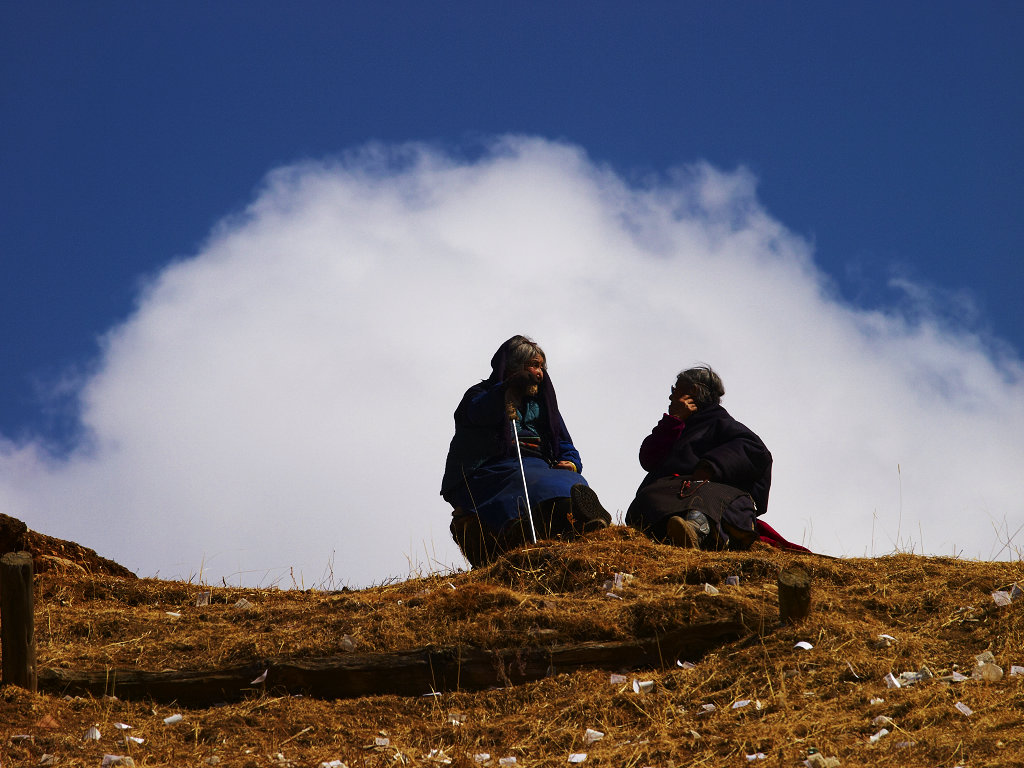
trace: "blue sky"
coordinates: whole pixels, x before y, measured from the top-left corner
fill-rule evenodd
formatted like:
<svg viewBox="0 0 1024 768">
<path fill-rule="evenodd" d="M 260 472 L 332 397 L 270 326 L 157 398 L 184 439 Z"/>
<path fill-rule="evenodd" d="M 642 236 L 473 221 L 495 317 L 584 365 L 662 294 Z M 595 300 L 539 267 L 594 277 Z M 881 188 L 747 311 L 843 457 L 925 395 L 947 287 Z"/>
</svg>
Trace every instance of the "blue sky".
<svg viewBox="0 0 1024 768">
<path fill-rule="evenodd" d="M 283 166 L 348 157 L 371 144 L 391 148 L 418 141 L 452 162 L 472 165 L 489 156 L 497 136 L 529 137 L 576 148 L 595 174 L 606 170 L 634 191 L 658 186 L 699 164 L 749 180 L 757 207 L 807 245 L 822 289 L 843 307 L 934 324 L 941 332 L 975 341 L 1007 382 L 1017 384 L 1024 337 L 1018 295 L 1024 283 L 1020 181 L 1024 165 L 1024 10 L 1012 2 L 948 3 L 410 3 L 30 3 L 17 0 L 0 9 L 0 314 L 4 364 L 0 373 L 0 434 L 13 446 L 45 446 L 66 455 L 80 447 L 82 396 L 96 389 L 95 373 L 109 368 L 108 339 L 146 302 L 146 289 L 174 263 L 202 254 L 211 236 L 262 195 L 268 174 Z M 485 361 L 502 338 L 465 354 Z M 455 404 L 442 398 L 428 406 L 448 413 Z M 787 299 L 766 296 L 766 314 Z"/>
</svg>

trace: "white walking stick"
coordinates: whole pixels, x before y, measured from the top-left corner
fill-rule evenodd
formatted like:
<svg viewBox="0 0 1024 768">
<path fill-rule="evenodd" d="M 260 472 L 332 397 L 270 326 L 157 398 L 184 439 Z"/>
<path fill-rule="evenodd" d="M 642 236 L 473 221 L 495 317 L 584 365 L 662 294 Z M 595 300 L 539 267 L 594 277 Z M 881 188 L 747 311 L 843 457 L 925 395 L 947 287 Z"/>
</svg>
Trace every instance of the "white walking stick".
<svg viewBox="0 0 1024 768">
<path fill-rule="evenodd" d="M 514 416 L 510 419 L 512 423 L 516 448 L 522 477 L 528 515 L 531 539 L 531 543 L 536 544 L 537 541 L 530 503 L 521 450 L 518 437 L 518 430 L 516 424 L 517 419 Z"/>
</svg>

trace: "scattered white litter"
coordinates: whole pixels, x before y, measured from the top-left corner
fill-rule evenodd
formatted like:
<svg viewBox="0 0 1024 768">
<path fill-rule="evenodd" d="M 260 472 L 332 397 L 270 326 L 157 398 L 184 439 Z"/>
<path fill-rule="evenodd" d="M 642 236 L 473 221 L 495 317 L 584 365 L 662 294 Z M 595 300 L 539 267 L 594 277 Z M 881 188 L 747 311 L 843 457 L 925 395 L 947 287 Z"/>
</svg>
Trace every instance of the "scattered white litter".
<svg viewBox="0 0 1024 768">
<path fill-rule="evenodd" d="M 115 722 L 113 725 L 115 729 L 123 731 L 130 730 L 133 726 L 120 722 Z"/>
<path fill-rule="evenodd" d="M 571 753 L 568 758 L 568 763 L 574 764 L 583 763 L 587 758 L 587 753 Z"/>
<path fill-rule="evenodd" d="M 251 685 L 255 685 L 263 683 L 266 681 L 269 670 L 266 670 L 256 678 L 250 682 Z"/>
<path fill-rule="evenodd" d="M 877 697 L 873 697 L 875 698 L 870 699 L 869 704 L 873 706 L 878 705 L 885 703 L 885 699 Z"/>
<path fill-rule="evenodd" d="M 474 761 L 478 763 L 485 763 L 491 759 L 491 755 L 488 753 L 476 753 L 473 757 Z"/>
<path fill-rule="evenodd" d="M 356 646 L 355 642 L 349 635 L 344 635 L 339 642 L 340 646 L 343 651 L 350 652 L 354 650 Z"/>
<path fill-rule="evenodd" d="M 627 677 L 625 675 L 612 673 L 614 674 L 610 674 L 610 683 L 614 685 L 618 685 L 623 684 L 627 681 Z"/>
<path fill-rule="evenodd" d="M 603 585 L 603 589 L 608 590 L 620 590 L 627 586 L 632 582 L 634 578 L 633 574 L 616 572 L 612 574 L 612 579 L 605 581 Z"/>
<path fill-rule="evenodd" d="M 881 730 L 869 737 L 869 743 L 877 743 L 881 739 L 888 735 L 889 735 L 890 731 L 886 728 L 882 728 Z"/>
<path fill-rule="evenodd" d="M 989 663 L 994 663 L 997 661 L 991 651 L 985 651 L 975 656 L 977 666 L 980 666 Z"/>
<path fill-rule="evenodd" d="M 677 660 L 677 666 L 685 670 L 690 670 L 696 668 L 696 665 L 688 661 L 682 662 L 684 661 Z"/>
<path fill-rule="evenodd" d="M 887 648 L 898 642 L 896 638 L 888 634 L 880 634 L 874 642 L 873 647 L 878 649 Z"/>
<path fill-rule="evenodd" d="M 745 754 L 745 757 L 748 762 L 753 762 L 759 760 L 763 760 L 767 757 L 764 753 L 758 752 L 753 754 Z"/>
<path fill-rule="evenodd" d="M 390 745 L 390 739 L 387 737 L 379 736 L 374 739 L 374 747 L 385 748 Z"/>
<path fill-rule="evenodd" d="M 963 682 L 971 679 L 958 671 L 954 671 L 946 678 L 942 678 L 952 682 Z"/>
<path fill-rule="evenodd" d="M 895 724 L 892 718 L 882 715 L 876 716 L 872 722 L 872 724 L 876 726 L 892 726 Z"/>
<path fill-rule="evenodd" d="M 177 612 L 168 611 L 164 613 L 173 621 L 181 618 L 183 614 Z"/>
<path fill-rule="evenodd" d="M 890 672 L 885 676 L 884 680 L 888 688 L 893 688 L 897 689 L 901 687 L 900 681 Z"/>
<path fill-rule="evenodd" d="M 732 709 L 738 709 L 743 708 L 751 704 L 751 700 L 742 699 L 744 700 L 738 700 L 732 704 Z"/>
<path fill-rule="evenodd" d="M 649 680 L 647 681 L 639 681 L 634 678 L 632 686 L 635 693 L 643 693 L 650 692 L 654 686 L 654 682 Z"/>
<path fill-rule="evenodd" d="M 973 711 L 965 704 L 961 702 L 958 702 L 953 706 L 964 715 L 969 717 L 973 715 Z"/>
<path fill-rule="evenodd" d="M 827 757 L 817 752 L 813 752 L 803 763 L 808 768 L 838 768 L 841 764 L 839 759 L 835 757 Z"/>
<path fill-rule="evenodd" d="M 466 717 L 464 714 L 458 713 L 453 713 L 449 715 L 449 724 L 456 727 L 462 726 L 465 723 Z"/>
<path fill-rule="evenodd" d="M 935 676 L 927 666 L 923 666 L 919 672 L 908 671 L 902 672 L 900 676 L 900 681 L 905 685 L 910 685 L 931 679 Z"/>
<path fill-rule="evenodd" d="M 339 759 L 334 760 L 322 762 L 319 764 L 319 768 L 347 768 L 347 766 L 344 762 Z"/>
<path fill-rule="evenodd" d="M 141 737 L 131 736 L 126 736 L 125 741 L 140 745 L 144 743 L 145 739 Z"/>
<path fill-rule="evenodd" d="M 854 679 L 859 680 L 860 676 L 856 673 L 853 667 L 851 662 L 847 661 L 847 667 L 852 675 L 853 675 Z"/>
<path fill-rule="evenodd" d="M 111 768 L 115 767 L 130 768 L 134 768 L 135 764 L 133 758 L 129 756 L 113 755 L 108 754 L 103 756 L 101 764 L 101 768 Z"/>
<path fill-rule="evenodd" d="M 710 703 L 708 704 L 702 704 L 701 706 L 702 714 L 710 713 L 716 711 L 717 708 L 716 705 Z"/>
<path fill-rule="evenodd" d="M 240 598 L 234 605 L 233 607 L 239 610 L 249 610 L 254 606 L 248 600 L 244 598 Z"/>
<path fill-rule="evenodd" d="M 180 714 L 175 714 L 164 718 L 163 722 L 167 725 L 172 725 L 180 722 L 183 720 L 183 716 Z"/>
<path fill-rule="evenodd" d="M 1024 676 L 1024 666 L 1012 665 L 1010 672 L 1010 676 Z"/>
<path fill-rule="evenodd" d="M 97 741 L 101 739 L 101 734 L 98 728 L 94 725 L 89 728 L 83 736 L 83 740 L 93 740 Z"/>
<path fill-rule="evenodd" d="M 740 577 L 737 575 L 731 575 L 726 578 L 726 584 L 730 586 L 739 586 L 740 582 Z"/>
<path fill-rule="evenodd" d="M 986 682 L 999 682 L 1003 677 L 1004 673 L 1003 668 L 993 663 L 985 663 L 975 668 L 972 673 L 972 677 L 978 680 L 982 680 Z"/>
<path fill-rule="evenodd" d="M 210 604 L 212 593 L 211 591 L 204 591 L 199 593 L 198 593 L 195 604 L 197 608 L 198 607 L 206 606 Z"/>
<path fill-rule="evenodd" d="M 615 599 L 619 600 L 623 600 L 622 596 L 619 595 L 614 593 L 615 592 L 608 591 L 605 596 Z"/>
<path fill-rule="evenodd" d="M 704 583 L 704 592 L 710 595 L 717 595 L 721 592 L 714 586 L 708 583 Z"/>
<path fill-rule="evenodd" d="M 1010 591 L 1011 599 L 1013 601 L 1015 601 L 1023 597 L 1024 597 L 1024 590 L 1015 582 Z"/>
<path fill-rule="evenodd" d="M 517 758 L 514 756 L 510 756 L 508 757 L 504 757 L 499 759 L 499 765 L 504 766 L 517 765 Z"/>
<path fill-rule="evenodd" d="M 806 641 L 799 641 L 794 645 L 794 649 L 809 650 L 813 649 L 813 645 Z"/>
<path fill-rule="evenodd" d="M 1010 592 L 1001 590 L 992 592 L 991 595 L 996 606 L 1001 607 L 1010 606 L 1012 599 Z"/>
<path fill-rule="evenodd" d="M 52 766 L 56 765 L 57 759 L 55 755 L 47 753 L 45 753 L 40 757 L 39 766 Z"/>
<path fill-rule="evenodd" d="M 584 739 L 586 744 L 590 744 L 595 742 L 604 738 L 605 734 L 602 732 L 589 728 L 585 730 Z"/>
</svg>

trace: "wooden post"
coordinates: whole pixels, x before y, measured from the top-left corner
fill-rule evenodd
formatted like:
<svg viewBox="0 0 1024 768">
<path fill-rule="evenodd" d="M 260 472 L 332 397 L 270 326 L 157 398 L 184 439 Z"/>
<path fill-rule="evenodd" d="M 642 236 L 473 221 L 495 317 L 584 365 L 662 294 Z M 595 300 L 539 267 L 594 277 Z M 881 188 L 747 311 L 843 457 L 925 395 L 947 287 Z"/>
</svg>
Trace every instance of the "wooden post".
<svg viewBox="0 0 1024 768">
<path fill-rule="evenodd" d="M 34 692 L 38 690 L 34 628 L 33 568 L 31 555 L 26 552 L 11 552 L 0 557 L 0 654 L 2 658 L 2 675 L 0 683 L 20 686 Z"/>
<path fill-rule="evenodd" d="M 798 566 L 788 566 L 781 571 L 778 577 L 778 591 L 780 620 L 784 623 L 797 624 L 809 615 L 811 601 L 811 593 L 810 589 L 811 579 L 808 573 L 802 568 Z"/>
</svg>

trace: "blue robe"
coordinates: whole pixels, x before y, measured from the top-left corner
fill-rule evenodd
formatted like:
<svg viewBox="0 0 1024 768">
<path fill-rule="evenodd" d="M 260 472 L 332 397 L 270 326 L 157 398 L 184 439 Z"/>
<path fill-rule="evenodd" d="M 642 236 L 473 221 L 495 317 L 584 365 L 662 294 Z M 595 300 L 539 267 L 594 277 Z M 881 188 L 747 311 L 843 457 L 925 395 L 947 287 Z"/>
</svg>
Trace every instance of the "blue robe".
<svg viewBox="0 0 1024 768">
<path fill-rule="evenodd" d="M 455 432 L 448 454 L 441 490 L 442 496 L 463 514 L 477 514 L 486 532 L 497 536 L 510 521 L 525 517 L 526 503 L 512 423 L 507 417 L 505 404 L 507 388 L 504 373 L 504 352 L 507 341 L 492 359 L 492 377 L 468 389 L 454 414 Z M 523 452 L 523 465 L 531 508 L 558 498 L 569 498 L 572 485 L 587 484 L 581 474 L 582 462 L 560 415 L 550 378 L 545 376 L 536 397 L 524 397 L 523 412 L 517 424 Z M 577 472 L 552 467 L 558 461 L 570 461 L 576 466 Z"/>
</svg>

